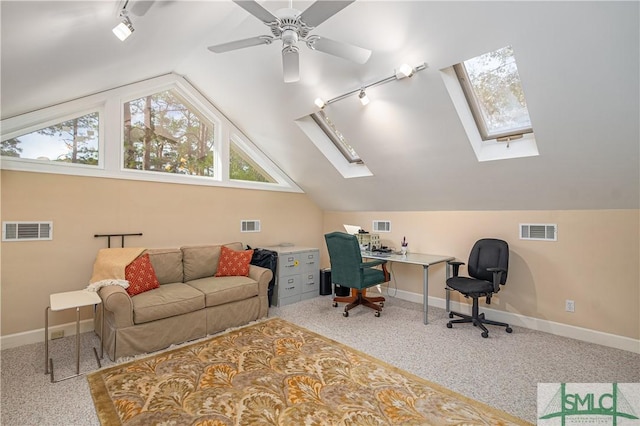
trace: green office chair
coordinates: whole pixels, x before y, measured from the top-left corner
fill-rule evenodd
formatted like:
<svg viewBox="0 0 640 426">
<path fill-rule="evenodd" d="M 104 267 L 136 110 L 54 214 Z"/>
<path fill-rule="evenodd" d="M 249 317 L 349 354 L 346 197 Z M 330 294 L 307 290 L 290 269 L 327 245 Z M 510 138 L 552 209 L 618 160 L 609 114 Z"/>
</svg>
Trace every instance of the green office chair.
<svg viewBox="0 0 640 426">
<path fill-rule="evenodd" d="M 324 235 L 329 254 L 331 266 L 331 278 L 333 283 L 345 287 L 351 288 L 351 295 L 346 297 L 334 297 L 332 306 L 337 307 L 339 303 L 347 303 L 344 309 L 343 316 L 348 317 L 349 310 L 359 305 L 363 305 L 375 310 L 375 316 L 379 317 L 385 301 L 384 297 L 366 297 L 366 288 L 389 281 L 389 274 L 386 269 L 386 260 L 374 260 L 367 262 L 363 262 L 358 241 L 355 236 L 340 232 L 334 232 Z M 373 268 L 382 264 L 382 269 Z"/>
</svg>

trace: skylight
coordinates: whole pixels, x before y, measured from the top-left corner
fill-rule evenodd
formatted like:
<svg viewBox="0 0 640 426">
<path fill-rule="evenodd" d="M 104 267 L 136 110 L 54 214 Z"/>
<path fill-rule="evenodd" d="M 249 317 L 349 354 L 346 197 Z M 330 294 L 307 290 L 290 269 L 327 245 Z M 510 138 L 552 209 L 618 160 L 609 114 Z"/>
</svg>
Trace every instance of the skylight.
<svg viewBox="0 0 640 426">
<path fill-rule="evenodd" d="M 340 151 L 350 163 L 363 163 L 360 157 L 343 135 L 335 126 L 323 110 L 321 110 L 311 114 L 311 117 L 326 135 Z"/>
<path fill-rule="evenodd" d="M 513 49 L 510 45 L 506 47 L 472 58 L 454 66 L 455 71 L 483 140 L 502 139 L 510 140 L 520 137 L 524 134 L 533 132 L 525 98 L 518 71 Z"/>
</svg>

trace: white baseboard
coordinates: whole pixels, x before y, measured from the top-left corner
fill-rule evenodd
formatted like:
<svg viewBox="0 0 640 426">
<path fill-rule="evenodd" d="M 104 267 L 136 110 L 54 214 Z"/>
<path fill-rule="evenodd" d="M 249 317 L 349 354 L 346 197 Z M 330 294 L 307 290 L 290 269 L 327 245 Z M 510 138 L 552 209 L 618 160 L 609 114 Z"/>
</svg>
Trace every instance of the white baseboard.
<svg viewBox="0 0 640 426">
<path fill-rule="evenodd" d="M 0 348 L 5 349 L 36 343 L 44 342 L 44 326 L 43 328 L 19 333 L 12 334 L 0 337 Z M 73 322 L 49 327 L 49 334 L 58 331 L 64 331 L 64 337 L 76 335 L 76 321 Z M 80 332 L 82 333 L 92 331 L 94 330 L 94 319 L 88 319 L 80 321 Z"/>
<path fill-rule="evenodd" d="M 494 320 L 508 323 L 513 326 L 518 326 L 534 330 L 602 345 L 636 353 L 640 353 L 640 340 L 569 325 L 508 312 L 482 307 L 481 311 L 486 312 Z M 0 337 L 0 349 L 6 349 L 44 341 L 44 328 L 13 334 Z M 423 298 L 422 294 L 398 290 L 393 292 L 393 297 L 421 304 Z M 75 335 L 76 326 L 75 322 L 49 327 L 49 332 L 63 330 L 66 337 Z M 451 309 L 463 313 L 471 313 L 471 305 L 457 302 L 451 302 Z M 445 309 L 445 299 L 429 296 L 429 306 Z M 92 318 L 80 322 L 80 329 L 81 333 L 95 330 Z"/>
<path fill-rule="evenodd" d="M 640 353 L 640 340 L 584 328 L 526 316 L 514 313 L 496 310 L 480 306 L 481 312 L 487 312 L 487 316 L 494 320 L 508 323 L 513 326 L 518 326 L 534 330 L 593 343 L 624 350 L 636 353 Z M 422 304 L 423 295 L 416 293 L 400 290 L 395 293 L 391 291 L 392 295 L 400 299 Z M 451 309 L 458 312 L 470 314 L 472 305 L 451 301 Z M 444 298 L 428 297 L 429 306 L 445 309 L 446 302 Z"/>
</svg>

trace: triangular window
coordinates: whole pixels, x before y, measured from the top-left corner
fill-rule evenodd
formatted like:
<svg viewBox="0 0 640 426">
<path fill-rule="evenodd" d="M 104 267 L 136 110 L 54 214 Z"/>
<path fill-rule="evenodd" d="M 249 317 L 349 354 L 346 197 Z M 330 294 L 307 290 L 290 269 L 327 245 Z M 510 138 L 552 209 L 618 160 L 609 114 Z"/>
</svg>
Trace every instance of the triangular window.
<svg viewBox="0 0 640 426">
<path fill-rule="evenodd" d="M 99 127 L 100 121 L 98 112 L 92 112 L 88 114 L 81 115 L 20 135 L 11 137 L 1 142 L 1 156 L 6 157 L 35 160 L 96 166 L 99 161 Z"/>
<path fill-rule="evenodd" d="M 276 183 L 276 180 L 267 173 L 246 151 L 242 149 L 236 141 L 232 138 L 230 141 L 229 152 L 229 178 L 233 180 L 249 181 L 254 182 Z"/>
</svg>

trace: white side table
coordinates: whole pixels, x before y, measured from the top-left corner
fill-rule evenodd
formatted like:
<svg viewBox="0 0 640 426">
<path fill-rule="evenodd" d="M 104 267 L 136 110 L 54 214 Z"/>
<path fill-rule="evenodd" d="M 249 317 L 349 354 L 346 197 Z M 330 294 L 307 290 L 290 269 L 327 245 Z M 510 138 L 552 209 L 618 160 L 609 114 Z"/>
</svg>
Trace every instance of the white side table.
<svg viewBox="0 0 640 426">
<path fill-rule="evenodd" d="M 45 374 L 50 374 L 52 383 L 69 379 L 80 375 L 80 307 L 94 305 L 94 316 L 96 306 L 101 303 L 101 299 L 97 292 L 93 292 L 84 290 L 50 294 L 50 305 L 45 310 Z M 48 346 L 49 340 L 48 324 L 49 316 L 49 311 L 58 311 L 76 308 L 76 374 L 54 381 L 53 360 L 49 358 L 49 350 Z M 101 350 L 99 358 L 95 347 L 94 352 L 99 367 L 101 367 L 100 361 L 103 357 L 104 316 L 104 307 L 102 307 L 102 317 Z"/>
</svg>

